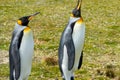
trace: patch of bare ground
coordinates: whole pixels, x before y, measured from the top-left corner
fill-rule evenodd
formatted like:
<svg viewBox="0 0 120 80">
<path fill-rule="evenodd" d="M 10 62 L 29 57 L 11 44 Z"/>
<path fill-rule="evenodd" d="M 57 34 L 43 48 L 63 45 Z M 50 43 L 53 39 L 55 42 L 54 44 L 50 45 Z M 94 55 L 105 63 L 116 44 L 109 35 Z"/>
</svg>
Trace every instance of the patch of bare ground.
<svg viewBox="0 0 120 80">
<path fill-rule="evenodd" d="M 119 80 L 120 69 L 119 58 L 119 54 L 107 53 L 108 54 L 104 54 L 94 55 L 94 59 L 92 56 L 92 59 L 88 60 L 90 61 L 90 64 L 94 64 L 95 65 L 92 69 L 93 71 L 92 75 L 93 73 L 92 78 L 92 80 L 95 80 L 99 77 L 104 77 L 108 80 Z"/>
</svg>

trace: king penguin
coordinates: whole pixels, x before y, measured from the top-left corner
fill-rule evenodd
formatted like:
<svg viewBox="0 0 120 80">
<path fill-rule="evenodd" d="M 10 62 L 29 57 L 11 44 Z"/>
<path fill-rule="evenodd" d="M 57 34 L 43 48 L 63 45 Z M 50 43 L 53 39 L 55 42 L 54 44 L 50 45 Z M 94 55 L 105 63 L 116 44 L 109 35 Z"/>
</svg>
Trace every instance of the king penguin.
<svg viewBox="0 0 120 80">
<path fill-rule="evenodd" d="M 27 80 L 29 75 L 30 75 L 32 62 L 32 58 L 33 54 L 34 46 L 33 36 L 31 28 L 28 25 L 29 21 L 36 15 L 40 13 L 38 12 L 29 16 L 26 16 L 19 18 L 15 26 L 15 28 L 12 35 L 12 39 L 10 44 L 9 53 L 9 57 L 10 73 L 10 80 Z"/>
<path fill-rule="evenodd" d="M 70 19 L 67 25 L 62 34 L 60 41 L 58 55 L 59 69 L 60 67 L 61 74 L 63 78 L 63 80 L 74 80 L 74 73 L 73 75 L 74 71 L 76 71 L 78 68 L 79 70 L 82 64 L 83 52 L 84 41 L 85 35 L 85 25 L 83 21 L 83 19 L 81 15 L 81 6 L 82 0 L 78 0 L 77 6 L 73 9 Z"/>
</svg>

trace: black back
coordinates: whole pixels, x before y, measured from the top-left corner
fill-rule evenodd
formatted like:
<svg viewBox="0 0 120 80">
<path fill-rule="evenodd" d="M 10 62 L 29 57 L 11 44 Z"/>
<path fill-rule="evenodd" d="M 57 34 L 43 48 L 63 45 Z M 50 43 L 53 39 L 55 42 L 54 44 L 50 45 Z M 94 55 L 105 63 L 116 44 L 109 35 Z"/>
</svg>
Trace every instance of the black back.
<svg viewBox="0 0 120 80">
<path fill-rule="evenodd" d="M 13 31 L 13 34 L 10 45 L 9 52 L 9 59 L 10 73 L 10 80 L 14 80 L 13 72 L 15 69 L 15 79 L 18 80 L 18 79 L 20 75 L 20 73 L 21 63 L 19 50 L 22 38 L 23 34 L 23 29 L 25 28 L 20 27 L 22 28 L 17 29 L 18 27 Z"/>
<path fill-rule="evenodd" d="M 59 64 L 60 70 L 63 76 L 62 68 L 62 66 L 63 56 L 64 46 L 66 46 L 68 53 L 67 51 L 68 55 L 68 69 L 71 70 L 74 64 L 75 54 L 75 49 L 72 37 L 73 30 L 75 23 L 76 22 L 72 23 L 68 23 L 67 27 L 65 29 L 62 34 L 59 46 L 59 53 L 58 51 L 59 55 L 58 54 L 59 58 Z"/>
</svg>

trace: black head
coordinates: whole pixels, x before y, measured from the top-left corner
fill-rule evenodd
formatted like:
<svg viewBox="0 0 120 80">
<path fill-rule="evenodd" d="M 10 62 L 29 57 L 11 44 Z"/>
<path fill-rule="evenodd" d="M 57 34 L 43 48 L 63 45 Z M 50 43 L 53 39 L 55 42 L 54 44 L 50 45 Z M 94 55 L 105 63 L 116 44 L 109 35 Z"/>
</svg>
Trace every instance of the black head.
<svg viewBox="0 0 120 80">
<path fill-rule="evenodd" d="M 77 6 L 76 6 L 74 10 L 73 8 L 72 15 L 74 17 L 81 17 L 81 6 L 82 0 L 78 0 Z"/>
<path fill-rule="evenodd" d="M 17 23 L 20 25 L 25 26 L 27 26 L 29 22 L 35 15 L 39 14 L 39 12 L 36 13 L 29 16 L 25 16 L 18 19 Z"/>
<path fill-rule="evenodd" d="M 26 16 L 19 18 L 18 23 L 18 24 L 23 26 L 27 26 L 30 20 L 29 21 L 30 16 Z"/>
</svg>

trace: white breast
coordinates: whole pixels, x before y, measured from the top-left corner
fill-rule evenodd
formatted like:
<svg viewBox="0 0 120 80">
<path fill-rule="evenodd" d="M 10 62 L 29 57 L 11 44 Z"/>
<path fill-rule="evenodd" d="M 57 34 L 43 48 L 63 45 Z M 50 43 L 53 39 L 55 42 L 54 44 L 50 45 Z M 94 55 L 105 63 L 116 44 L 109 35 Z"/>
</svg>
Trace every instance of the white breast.
<svg viewBox="0 0 120 80">
<path fill-rule="evenodd" d="M 20 76 L 21 80 L 23 78 L 29 77 L 27 76 L 29 75 L 31 71 L 32 59 L 33 54 L 34 44 L 32 32 L 30 29 L 28 32 L 24 32 L 23 37 L 21 42 L 20 51 L 21 65 L 21 72 Z"/>
<path fill-rule="evenodd" d="M 75 48 L 75 60 L 73 70 L 76 70 L 78 67 L 79 61 L 83 47 L 84 43 L 85 33 L 85 27 L 84 23 L 78 24 L 77 22 L 74 27 L 72 36 Z"/>
</svg>

